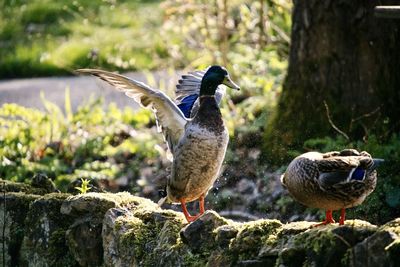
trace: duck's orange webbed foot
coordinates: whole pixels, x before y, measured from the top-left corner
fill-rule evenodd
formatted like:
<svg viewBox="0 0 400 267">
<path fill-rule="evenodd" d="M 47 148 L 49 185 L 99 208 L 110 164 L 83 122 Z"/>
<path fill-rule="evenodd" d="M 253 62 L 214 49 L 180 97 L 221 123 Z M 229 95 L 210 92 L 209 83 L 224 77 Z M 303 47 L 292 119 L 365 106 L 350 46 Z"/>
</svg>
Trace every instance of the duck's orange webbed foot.
<svg viewBox="0 0 400 267">
<path fill-rule="evenodd" d="M 332 210 L 327 210 L 326 213 L 326 218 L 323 222 L 316 224 L 312 226 L 313 228 L 316 227 L 329 224 L 334 223 L 335 223 L 335 219 L 334 221 L 332 214 Z"/>
<path fill-rule="evenodd" d="M 188 215 L 185 214 L 185 216 L 186 220 L 190 223 L 196 221 L 200 216 L 200 214 L 194 216 Z"/>
<path fill-rule="evenodd" d="M 189 223 L 194 221 L 198 219 L 203 213 L 204 215 L 205 210 L 204 205 L 204 195 L 201 195 L 199 199 L 199 207 L 200 211 L 199 214 L 198 214 L 194 216 L 190 215 L 186 207 L 186 203 L 184 199 L 181 199 L 180 201 L 182 208 L 182 210 L 184 214 L 186 219 Z"/>
<path fill-rule="evenodd" d="M 205 210 L 205 196 L 203 195 L 201 195 L 199 199 L 199 209 L 200 211 L 199 215 L 200 215 L 204 214 Z"/>
<path fill-rule="evenodd" d="M 345 219 L 345 209 L 341 209 L 341 213 L 339 221 L 339 225 L 344 225 Z"/>
</svg>

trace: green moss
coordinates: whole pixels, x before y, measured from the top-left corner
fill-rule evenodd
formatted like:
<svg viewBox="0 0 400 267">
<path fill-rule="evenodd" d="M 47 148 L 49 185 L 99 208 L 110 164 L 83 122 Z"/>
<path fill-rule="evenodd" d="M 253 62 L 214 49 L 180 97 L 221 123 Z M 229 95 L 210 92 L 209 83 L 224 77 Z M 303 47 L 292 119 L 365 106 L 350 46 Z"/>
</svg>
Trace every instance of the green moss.
<svg viewBox="0 0 400 267">
<path fill-rule="evenodd" d="M 48 193 L 45 189 L 32 187 L 28 184 L 24 183 L 15 182 L 7 180 L 1 180 L 0 178 L 0 190 L 3 191 L 5 187 L 5 191 L 8 192 L 22 192 L 28 194 L 44 195 L 44 194 Z"/>
<path fill-rule="evenodd" d="M 258 253 L 262 245 L 266 240 L 272 236 L 276 235 L 279 229 L 283 225 L 277 220 L 257 220 L 257 221 L 245 223 L 239 227 L 239 232 L 236 238 L 232 242 L 230 248 L 232 253 L 237 255 L 239 260 L 248 259 L 255 257 Z"/>
<path fill-rule="evenodd" d="M 400 235 L 400 218 L 397 218 L 387 223 L 379 228 L 379 230 L 386 231 L 390 231 L 394 232 L 399 235 Z"/>
<path fill-rule="evenodd" d="M 135 258 L 139 261 L 143 258 L 145 251 L 145 247 L 151 244 L 155 236 L 155 232 L 147 225 L 141 220 L 137 218 L 133 217 L 128 222 L 128 223 L 124 225 L 126 229 L 124 234 L 120 237 L 121 247 L 129 247 L 133 250 Z"/>
<path fill-rule="evenodd" d="M 84 216 L 86 221 L 98 225 L 103 221 L 104 215 L 98 212 L 111 203 L 116 211 L 107 225 L 112 228 L 107 237 L 112 243 L 112 248 L 121 262 L 141 266 L 221 266 L 255 264 L 294 266 L 348 266 L 353 260 L 352 254 L 356 245 L 378 231 L 392 231 L 394 237 L 399 234 L 400 217 L 378 228 L 365 221 L 357 220 L 348 220 L 344 226 L 330 225 L 309 229 L 313 222 L 299 222 L 283 224 L 276 220 L 260 220 L 244 223 L 237 223 L 221 217 L 213 211 L 208 211 L 196 222 L 188 225 L 180 212 L 160 209 L 156 204 L 149 200 L 133 196 L 128 193 L 111 194 L 107 193 L 92 193 L 76 196 L 55 193 L 41 196 L 18 193 L 8 193 L 6 199 L 9 206 L 7 212 L 13 220 L 9 231 L 11 239 L 7 248 L 13 247 L 17 254 L 12 256 L 12 263 L 26 265 L 32 260 L 34 266 L 76 266 L 77 264 L 65 238 L 66 231 L 71 230 L 76 223 L 75 219 Z M 400 250 L 400 243 L 398 239 L 386 246 L 380 255 L 387 255 L 393 263 Z M 70 204 L 81 211 L 87 211 L 84 215 L 67 216 L 60 213 L 60 207 L 66 203 Z M 76 249 L 85 244 L 77 233 Z M 97 255 L 102 255 L 103 251 L 101 246 L 92 251 Z M 98 211 L 94 206 L 105 204 Z M 21 238 L 25 240 L 21 248 Z M 196 246 L 193 241 L 199 241 Z"/>
<path fill-rule="evenodd" d="M 164 266 L 173 266 L 177 261 L 181 262 L 185 260 L 189 261 L 189 258 L 183 259 L 187 254 L 187 247 L 180 241 L 179 236 L 180 231 L 186 223 L 182 213 L 169 210 L 162 210 L 154 203 L 146 199 L 130 196 L 126 207 L 130 210 L 123 215 L 116 218 L 114 231 L 118 236 L 118 252 L 120 256 L 125 259 L 132 260 L 138 265 L 143 266 L 153 266 L 162 264 Z"/>
<path fill-rule="evenodd" d="M 335 236 L 330 230 L 325 231 L 315 230 L 310 230 L 307 232 L 302 233 L 298 235 L 297 235 L 295 239 L 294 238 L 295 245 L 299 246 L 303 246 L 307 249 L 309 249 L 314 252 L 314 253 L 319 254 L 325 250 L 330 247 L 334 247 L 335 243 L 336 243 Z"/>
<path fill-rule="evenodd" d="M 73 223 L 73 218 L 60 214 L 60 209 L 62 204 L 71 194 L 57 193 L 51 193 L 43 196 L 35 200 L 31 205 L 25 221 L 25 235 L 23 249 L 22 262 L 31 262 L 31 259 L 35 259 L 33 265 L 42 266 L 40 265 L 59 266 L 75 266 L 76 264 L 66 244 L 65 238 L 65 234 L 69 226 Z"/>
<path fill-rule="evenodd" d="M 151 253 L 149 253 L 143 262 L 143 266 L 172 266 L 177 264 L 175 263 L 183 260 L 182 258 L 188 251 L 187 247 L 180 241 L 179 235 L 180 231 L 184 225 L 184 221 L 177 218 L 170 220 L 166 221 L 162 227 L 157 234 L 155 245 L 156 245 Z"/>
<path fill-rule="evenodd" d="M 66 229 L 61 228 L 51 233 L 49 240 L 49 248 L 46 256 L 49 260 L 49 265 L 55 267 L 74 266 L 78 265 L 76 261 L 71 253 L 69 253 L 69 249 L 66 243 L 65 234 L 66 236 Z"/>
<path fill-rule="evenodd" d="M 14 266 L 18 265 L 20 258 L 20 251 L 23 238 L 25 234 L 25 221 L 29 208 L 30 204 L 40 196 L 36 195 L 25 194 L 21 192 L 14 193 L 6 193 L 5 198 L 1 197 L 0 200 L 1 203 L 0 208 L 0 225 L 5 225 L 6 238 L 4 239 L 7 252 L 6 257 L 6 261 L 10 266 Z"/>
<path fill-rule="evenodd" d="M 184 222 L 180 220 L 172 220 L 166 222 L 163 227 L 160 231 L 160 233 L 158 237 L 158 248 L 168 248 L 175 245 L 179 242 L 178 240 L 180 236 L 179 233 L 182 228 L 184 224 Z"/>
<path fill-rule="evenodd" d="M 288 239 L 284 247 L 279 254 L 279 262 L 284 263 L 292 263 L 297 262 L 302 259 L 304 264 L 314 266 L 339 266 L 342 264 L 348 264 L 346 255 L 348 255 L 352 247 L 376 231 L 376 227 L 364 221 L 354 220 L 352 224 L 348 224 L 344 226 L 339 227 L 331 225 L 310 229 L 294 235 Z M 300 228 L 306 226 L 304 223 Z"/>
<path fill-rule="evenodd" d="M 183 221 L 178 217 L 177 219 L 165 217 L 168 220 L 158 220 L 161 213 L 159 214 L 154 213 L 151 219 L 147 213 L 142 213 L 143 211 L 137 210 L 128 216 L 119 217 L 116 221 L 116 229 L 120 229 L 122 233 L 119 240 L 121 250 L 126 252 L 127 249 L 132 250 L 133 256 L 136 262 L 140 263 L 141 266 L 154 266 L 154 264 L 159 263 L 160 258 L 160 254 L 168 254 L 168 252 L 172 253 L 176 248 L 175 246 L 179 236 L 179 232 L 183 225 Z M 168 215 L 176 215 L 174 212 L 164 212 Z"/>
<path fill-rule="evenodd" d="M 313 266 L 314 263 L 317 266 L 326 266 L 325 264 L 331 260 L 330 250 L 334 247 L 333 251 L 336 251 L 337 245 L 336 243 L 337 241 L 334 234 L 332 234 L 330 230 L 319 230 L 308 230 L 305 232 L 296 235 L 288 241 L 279 253 L 278 264 L 283 264 L 287 266 L 296 266 L 296 264 L 307 266 Z"/>
<path fill-rule="evenodd" d="M 276 230 L 276 234 L 271 235 L 267 238 L 263 244 L 263 246 L 260 251 L 259 255 L 264 256 L 278 256 L 278 252 L 282 251 L 286 254 L 283 258 L 291 258 L 291 254 L 292 255 L 299 250 L 297 249 L 287 249 L 287 243 L 293 243 L 293 236 L 300 234 L 308 230 L 314 223 L 310 222 L 302 221 L 304 222 L 293 222 L 289 224 L 284 224 L 280 228 Z"/>
<path fill-rule="evenodd" d="M 183 262 L 182 262 L 184 266 L 197 267 L 199 267 L 206 266 L 208 258 L 208 255 L 200 254 L 194 254 L 188 250 L 186 254 L 183 257 Z"/>
<path fill-rule="evenodd" d="M 157 247 L 151 257 L 145 261 L 143 266 L 206 266 L 208 260 L 208 256 L 203 253 L 193 253 L 178 237 L 176 240 L 176 244 L 169 246 Z M 177 233 L 179 237 L 179 230 Z"/>
<path fill-rule="evenodd" d="M 118 207 L 129 206 L 134 208 L 132 209 L 137 209 L 138 207 L 142 207 L 150 211 L 158 208 L 157 204 L 147 199 L 142 198 L 133 196 L 127 192 L 115 193 L 101 193 L 89 192 L 89 193 L 71 196 L 65 201 L 62 207 L 62 212 L 66 214 L 71 214 L 82 215 L 89 212 L 92 213 L 97 213 L 98 216 L 104 216 L 105 212 L 111 208 Z"/>
<path fill-rule="evenodd" d="M 154 253 L 155 247 L 161 242 L 157 242 L 157 238 L 161 238 L 165 244 L 173 245 L 176 242 L 182 222 L 179 217 L 179 213 L 167 210 L 163 211 L 154 203 L 146 199 L 131 196 L 126 193 L 117 197 L 116 199 L 119 205 L 123 203 L 127 204 L 131 212 L 117 218 L 115 222 L 115 228 L 118 232 L 122 233 L 119 239 L 119 245 L 121 252 L 133 256 L 136 262 L 141 262 L 140 265 L 149 266 L 152 261 L 158 259 L 159 255 Z M 166 247 L 158 247 L 158 251 L 166 250 Z M 132 253 L 126 251 L 132 249 Z"/>
<path fill-rule="evenodd" d="M 304 221 L 299 221 L 301 222 L 293 222 L 289 224 L 284 224 L 281 229 L 281 231 L 279 231 L 277 237 L 281 238 L 282 237 L 289 236 L 303 232 L 311 228 L 311 226 L 315 224 L 316 223 Z"/>
<path fill-rule="evenodd" d="M 60 208 L 62 204 L 70 195 L 71 194 L 63 193 L 50 193 L 52 194 L 48 194 L 44 195 L 36 200 L 33 204 L 31 208 L 30 213 L 31 218 L 35 220 L 40 216 L 41 216 L 45 214 L 50 218 L 48 219 L 58 221 L 60 220 Z"/>
<path fill-rule="evenodd" d="M 374 225 L 369 222 L 363 220 L 355 219 L 353 220 L 347 220 L 345 221 L 345 225 L 350 227 L 357 228 L 369 228 L 374 229 L 378 227 Z"/>
</svg>

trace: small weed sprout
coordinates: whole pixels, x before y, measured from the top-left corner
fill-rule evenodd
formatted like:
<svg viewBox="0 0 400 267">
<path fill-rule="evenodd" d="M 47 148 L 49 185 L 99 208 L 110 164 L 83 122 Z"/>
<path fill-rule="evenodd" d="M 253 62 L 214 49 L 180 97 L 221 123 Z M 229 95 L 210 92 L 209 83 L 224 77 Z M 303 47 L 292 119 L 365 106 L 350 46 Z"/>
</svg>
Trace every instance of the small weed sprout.
<svg viewBox="0 0 400 267">
<path fill-rule="evenodd" d="M 80 187 L 76 187 L 74 188 L 81 192 L 79 193 L 81 194 L 85 194 L 93 187 L 88 186 L 90 183 L 91 182 L 87 179 L 81 178 L 81 185 Z"/>
</svg>

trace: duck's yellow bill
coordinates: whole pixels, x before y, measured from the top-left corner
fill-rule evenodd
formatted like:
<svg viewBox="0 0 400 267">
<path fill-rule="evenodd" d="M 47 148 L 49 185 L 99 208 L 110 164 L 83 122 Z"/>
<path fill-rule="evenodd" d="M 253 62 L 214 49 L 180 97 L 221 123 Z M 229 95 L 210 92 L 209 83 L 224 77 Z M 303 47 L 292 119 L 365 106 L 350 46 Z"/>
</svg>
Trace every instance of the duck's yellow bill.
<svg viewBox="0 0 400 267">
<path fill-rule="evenodd" d="M 233 89 L 240 90 L 240 87 L 232 81 L 229 75 L 226 75 L 222 83 L 227 86 Z"/>
</svg>

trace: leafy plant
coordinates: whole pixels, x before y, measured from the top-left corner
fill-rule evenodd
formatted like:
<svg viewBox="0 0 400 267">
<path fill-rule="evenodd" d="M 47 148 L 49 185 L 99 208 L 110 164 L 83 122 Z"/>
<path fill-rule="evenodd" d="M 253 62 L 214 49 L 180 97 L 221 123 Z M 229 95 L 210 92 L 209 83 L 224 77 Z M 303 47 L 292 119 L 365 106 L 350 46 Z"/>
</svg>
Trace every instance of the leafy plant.
<svg viewBox="0 0 400 267">
<path fill-rule="evenodd" d="M 90 182 L 91 181 L 83 178 L 81 178 L 81 186 L 79 187 L 75 187 L 75 189 L 77 189 L 80 193 L 81 194 L 86 194 L 92 187 L 89 186 Z"/>
<path fill-rule="evenodd" d="M 162 143 L 161 138 L 156 132 L 149 111 L 141 109 L 137 111 L 130 109 L 121 110 L 113 104 L 104 109 L 102 100 L 93 99 L 82 105 L 74 113 L 71 109 L 68 89 L 66 95 L 65 114 L 59 107 L 42 97 L 45 111 L 41 111 L 12 104 L 4 104 L 0 109 L 0 177 L 9 180 L 27 182 L 36 173 L 40 172 L 51 178 L 62 191 L 66 191 L 69 183 L 78 178 L 90 178 L 114 180 L 122 176 L 133 181 L 139 178 L 138 174 L 141 167 L 155 160 L 161 150 L 153 149 L 157 144 Z M 134 129 L 140 127 L 140 132 Z M 132 181 L 130 185 L 136 185 Z"/>
</svg>

